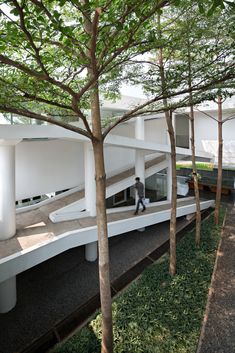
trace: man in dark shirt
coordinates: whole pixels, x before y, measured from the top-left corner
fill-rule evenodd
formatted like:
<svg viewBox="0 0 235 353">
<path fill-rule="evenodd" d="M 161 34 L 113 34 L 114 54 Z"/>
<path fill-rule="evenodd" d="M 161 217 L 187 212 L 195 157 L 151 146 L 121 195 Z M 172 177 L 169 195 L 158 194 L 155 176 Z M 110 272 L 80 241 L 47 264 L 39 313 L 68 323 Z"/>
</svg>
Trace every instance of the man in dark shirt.
<svg viewBox="0 0 235 353">
<path fill-rule="evenodd" d="M 143 208 L 142 211 L 143 213 L 146 209 L 146 208 L 144 204 L 144 184 L 141 182 L 139 177 L 136 177 L 135 180 L 136 182 L 134 186 L 137 191 L 138 197 L 137 205 L 136 206 L 136 210 L 134 214 L 137 215 L 138 213 L 140 204 L 141 204 Z"/>
</svg>

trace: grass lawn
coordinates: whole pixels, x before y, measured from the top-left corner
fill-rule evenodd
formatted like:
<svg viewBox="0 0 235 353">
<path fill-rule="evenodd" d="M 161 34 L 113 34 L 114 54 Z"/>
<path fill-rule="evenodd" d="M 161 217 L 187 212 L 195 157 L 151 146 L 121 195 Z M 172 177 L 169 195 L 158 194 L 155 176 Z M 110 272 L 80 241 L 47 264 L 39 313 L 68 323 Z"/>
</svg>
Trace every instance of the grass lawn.
<svg viewBox="0 0 235 353">
<path fill-rule="evenodd" d="M 196 168 L 199 170 L 213 171 L 213 163 L 203 162 L 196 162 Z M 190 161 L 181 161 L 176 163 L 176 169 L 179 170 L 185 168 L 192 168 L 192 162 Z"/>
<path fill-rule="evenodd" d="M 114 353 L 192 353 L 196 351 L 212 273 L 218 244 L 220 237 L 221 226 L 215 227 L 212 216 L 207 220 L 203 222 L 201 235 L 202 240 L 200 249 L 196 249 L 194 243 L 194 231 L 187 233 L 177 246 L 177 275 L 173 278 L 168 275 L 168 256 L 166 255 L 145 270 L 139 279 L 135 281 L 116 298 L 113 303 L 114 347 Z M 53 351 L 57 353 L 100 353 L 101 321 L 100 313 L 90 323 L 66 342 L 57 346 Z M 221 223 L 224 218 L 221 214 Z"/>
</svg>

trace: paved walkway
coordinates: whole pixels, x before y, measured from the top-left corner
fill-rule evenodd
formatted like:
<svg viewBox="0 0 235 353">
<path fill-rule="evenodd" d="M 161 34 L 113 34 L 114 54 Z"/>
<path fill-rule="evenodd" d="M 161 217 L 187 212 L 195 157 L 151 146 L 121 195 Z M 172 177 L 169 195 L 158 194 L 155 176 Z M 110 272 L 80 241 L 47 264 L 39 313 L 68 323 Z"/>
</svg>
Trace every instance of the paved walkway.
<svg viewBox="0 0 235 353">
<path fill-rule="evenodd" d="M 218 252 L 212 280 L 212 284 L 208 300 L 206 312 L 197 353 L 235 353 L 235 206 L 229 210 L 225 222 L 224 230 Z"/>
<path fill-rule="evenodd" d="M 0 260 L 24 250 L 27 250 L 34 246 L 39 246 L 43 244 L 47 241 L 53 241 L 56 237 L 61 235 L 70 231 L 80 230 L 97 225 L 96 224 L 96 217 L 87 217 L 76 220 L 67 221 L 56 223 L 52 223 L 48 216 L 51 210 L 51 209 L 55 207 L 54 203 L 42 206 L 37 209 L 20 214 L 18 214 L 16 218 L 17 228 L 16 235 L 10 239 L 6 240 L 0 242 Z M 107 215 L 107 219 L 108 223 L 133 218 L 134 206 L 132 210 L 113 213 Z M 144 213 L 140 213 L 139 217 L 153 213 L 170 210 L 171 206 L 170 202 L 149 205 Z M 177 201 L 177 207 L 195 205 L 195 198 L 182 198 Z M 55 201 L 55 203 L 64 201 Z"/>
</svg>

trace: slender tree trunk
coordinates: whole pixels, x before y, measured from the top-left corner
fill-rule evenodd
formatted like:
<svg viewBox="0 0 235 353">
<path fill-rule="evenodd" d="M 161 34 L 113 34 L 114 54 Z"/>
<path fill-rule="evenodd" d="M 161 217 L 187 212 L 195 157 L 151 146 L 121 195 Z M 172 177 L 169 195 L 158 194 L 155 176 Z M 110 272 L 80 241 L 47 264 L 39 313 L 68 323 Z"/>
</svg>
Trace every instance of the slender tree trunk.
<svg viewBox="0 0 235 353">
<path fill-rule="evenodd" d="M 223 149 L 222 126 L 223 122 L 222 121 L 222 100 L 220 96 L 218 98 L 218 164 L 217 183 L 216 197 L 215 208 L 215 215 L 214 213 L 215 224 L 218 225 L 219 221 L 219 214 L 221 198 L 222 182 L 222 169 Z"/>
<path fill-rule="evenodd" d="M 105 201 L 106 187 L 106 179 L 104 161 L 103 144 L 103 140 L 101 128 L 101 123 L 99 99 L 98 84 L 92 89 L 91 100 L 92 128 L 94 137 L 92 142 L 93 146 L 95 166 L 96 192 L 96 205 L 97 217 L 98 238 L 99 260 L 99 274 L 100 294 L 102 318 L 102 353 L 113 353 L 113 342 L 112 319 L 112 306 L 110 285 L 109 262 L 109 256 L 108 237 L 106 207 Z"/>
<path fill-rule="evenodd" d="M 176 163 L 176 152 L 175 135 L 173 126 L 172 121 L 172 113 L 166 110 L 165 115 L 165 116 L 167 123 L 171 149 L 171 157 L 172 179 L 172 187 L 171 204 L 171 208 L 170 231 L 170 255 L 169 272 L 173 277 L 176 273 L 176 221 L 177 199 L 177 186 Z M 163 103 L 166 107 L 167 103 L 167 102 Z"/>
<path fill-rule="evenodd" d="M 96 202 L 97 218 L 98 238 L 99 260 L 99 274 L 100 294 L 102 318 L 102 353 L 113 353 L 113 342 L 112 319 L 112 306 L 110 286 L 109 261 L 109 249 L 108 242 L 107 221 L 105 200 L 106 184 L 103 150 L 103 141 L 98 141 L 93 143 L 94 155 L 95 162 L 96 184 Z"/>
<path fill-rule="evenodd" d="M 177 199 L 177 187 L 176 164 L 176 148 L 174 128 L 172 122 L 172 114 L 169 110 L 165 110 L 165 116 L 167 124 L 171 150 L 171 157 L 172 179 L 172 184 L 171 207 L 170 232 L 170 255 L 169 272 L 173 277 L 176 273 L 176 221 Z M 166 84 L 164 67 L 163 60 L 163 52 L 160 47 L 159 54 L 159 60 L 160 76 L 163 95 L 167 94 L 166 89 Z M 160 13 L 158 16 L 158 20 L 159 38 L 161 37 L 160 20 Z M 164 108 L 167 109 L 167 98 L 164 98 L 163 101 Z"/>
<path fill-rule="evenodd" d="M 194 188 L 196 203 L 196 231 L 195 242 L 198 247 L 200 244 L 201 221 L 200 198 L 197 171 L 196 165 L 195 146 L 195 138 L 194 117 L 194 111 L 193 106 L 191 103 L 190 110 L 190 117 L 191 137 L 191 141 L 192 161 L 192 166 L 193 174 Z M 190 97 L 190 98 L 192 102 L 192 97 Z"/>
<path fill-rule="evenodd" d="M 87 49 L 87 57 L 89 58 L 90 64 L 88 68 L 88 75 L 90 79 L 95 79 L 95 82 L 91 88 L 90 99 L 91 104 L 92 138 L 95 166 L 96 194 L 96 215 L 98 234 L 99 266 L 99 275 L 100 295 L 102 319 L 102 344 L 101 353 L 113 353 L 113 340 L 112 317 L 112 305 L 110 285 L 109 258 L 108 233 L 107 226 L 107 220 L 105 199 L 106 189 L 106 180 L 104 160 L 103 143 L 102 129 L 100 109 L 99 94 L 98 70 L 96 56 L 97 35 L 100 11 L 100 8 L 97 8 L 93 19 L 91 20 L 89 10 L 84 17 L 84 27 L 90 38 Z M 84 6 L 84 14 L 86 11 L 86 5 L 88 9 L 89 0 L 81 0 L 81 2 Z"/>
<path fill-rule="evenodd" d="M 194 184 L 194 189 L 196 204 L 196 230 L 195 241 L 197 247 L 200 243 L 201 221 L 200 198 L 198 181 L 198 177 L 196 165 L 195 144 L 195 128 L 194 124 L 195 120 L 194 118 L 193 99 L 192 93 L 191 91 L 189 92 L 190 112 L 190 121 L 191 137 L 191 141 L 192 163 L 192 172 Z M 191 46 L 189 36 L 187 39 L 188 43 L 188 47 L 187 45 L 188 51 L 188 84 L 190 90 L 192 88 L 192 71 L 191 64 L 192 66 L 191 51 Z"/>
</svg>

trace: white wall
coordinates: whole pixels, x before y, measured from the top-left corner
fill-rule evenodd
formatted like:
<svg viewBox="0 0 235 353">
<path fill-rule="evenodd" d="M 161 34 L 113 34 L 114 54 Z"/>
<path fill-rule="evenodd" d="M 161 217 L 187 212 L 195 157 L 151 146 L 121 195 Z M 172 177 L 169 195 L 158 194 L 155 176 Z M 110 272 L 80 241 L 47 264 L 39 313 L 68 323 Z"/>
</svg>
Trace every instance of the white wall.
<svg viewBox="0 0 235 353">
<path fill-rule="evenodd" d="M 115 147 L 108 146 L 104 148 L 105 164 L 107 178 L 121 172 L 134 166 L 135 160 L 135 151 L 131 149 Z"/>
<path fill-rule="evenodd" d="M 104 150 L 105 162 L 106 173 L 107 177 L 109 177 L 121 172 L 134 166 L 135 160 L 135 151 L 131 149 L 123 148 L 118 147 L 106 146 Z M 121 125 L 116 126 L 111 132 L 111 134 L 128 137 L 134 138 L 135 134 L 135 127 L 134 122 L 128 122 L 130 123 L 125 123 Z"/>
<path fill-rule="evenodd" d="M 203 150 L 203 140 L 217 140 L 217 122 L 211 118 L 202 116 L 203 115 L 196 114 L 195 117 L 195 139 L 197 147 Z M 235 140 L 235 118 L 234 120 L 228 121 L 223 124 L 223 139 L 228 141 L 229 140 Z M 223 119 L 227 118 L 226 117 L 232 115 L 230 114 L 223 114 Z M 217 118 L 217 114 L 213 114 L 213 116 Z"/>
<path fill-rule="evenodd" d="M 83 144 L 79 142 L 75 142 L 63 140 L 43 140 L 39 141 L 23 141 L 16 146 L 16 200 L 19 200 L 30 197 L 69 188 L 84 184 L 84 171 L 83 148 Z"/>
<path fill-rule="evenodd" d="M 79 142 L 75 142 L 67 140 L 55 139 L 56 140 L 23 141 L 16 146 L 16 200 L 18 200 L 78 186 L 84 188 L 84 166 L 83 143 Z M 132 167 L 134 163 L 135 150 L 123 148 L 107 146 L 105 149 L 105 159 L 106 173 L 108 177 Z"/>
<path fill-rule="evenodd" d="M 148 142 L 153 142 L 161 144 L 166 144 L 167 138 L 167 125 L 165 119 L 166 118 L 158 118 L 160 119 L 146 120 L 145 121 L 145 140 L 150 141 Z"/>
<path fill-rule="evenodd" d="M 196 113 L 195 118 L 195 137 L 196 149 L 201 151 L 212 152 L 216 160 L 217 156 L 217 148 L 216 143 L 218 138 L 217 127 L 217 122 L 211 118 L 203 116 L 200 114 Z M 224 151 L 224 165 L 231 163 L 234 164 L 235 156 L 235 149 L 234 148 L 235 142 L 235 118 L 234 120 L 228 121 L 223 124 L 223 129 Z M 223 120 L 232 113 L 223 114 Z M 212 115 L 217 118 L 216 112 Z M 231 151 L 231 148 L 234 149 L 233 151 Z"/>
<path fill-rule="evenodd" d="M 129 122 L 131 123 L 125 123 L 121 125 L 116 126 L 111 132 L 111 134 L 122 136 L 134 138 L 135 136 L 135 126 L 133 122 Z"/>
</svg>

